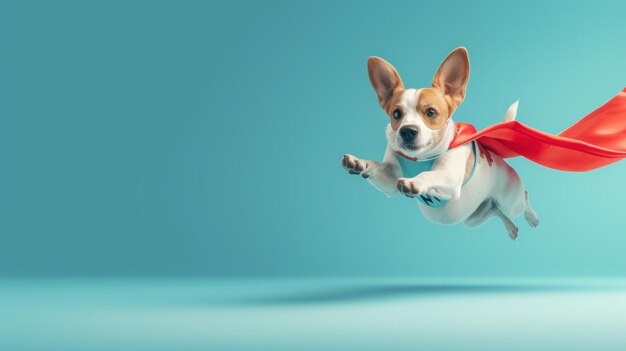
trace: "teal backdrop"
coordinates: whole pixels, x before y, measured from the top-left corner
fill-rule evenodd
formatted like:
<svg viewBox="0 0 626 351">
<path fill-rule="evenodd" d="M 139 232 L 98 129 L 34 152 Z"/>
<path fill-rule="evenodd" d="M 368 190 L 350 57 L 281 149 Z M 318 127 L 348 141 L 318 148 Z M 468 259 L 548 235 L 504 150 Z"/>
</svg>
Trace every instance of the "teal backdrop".
<svg viewBox="0 0 626 351">
<path fill-rule="evenodd" d="M 625 234 L 626 161 L 580 175 L 553 171 L 519 158 L 511 160 L 527 187 L 542 224 L 532 230 L 519 218 L 520 236 L 511 242 L 500 223 L 493 219 L 478 229 L 430 224 L 422 217 L 415 201 L 402 197 L 388 199 L 363 180 L 346 174 L 339 165 L 343 153 L 377 159 L 383 156 L 387 118 L 380 109 L 367 77 L 366 59 L 373 55 L 384 57 L 398 69 L 407 87 L 427 87 L 442 59 L 458 45 L 469 49 L 472 71 L 465 101 L 454 118 L 481 127 L 500 121 L 509 105 L 520 98 L 518 120 L 553 134 L 561 131 L 626 87 L 626 2 L 595 2 L 341 1 L 337 2 L 199 1 L 73 1 L 9 1 L 0 4 L 0 274 L 6 276 L 272 276 L 575 277 L 626 275 Z"/>
</svg>

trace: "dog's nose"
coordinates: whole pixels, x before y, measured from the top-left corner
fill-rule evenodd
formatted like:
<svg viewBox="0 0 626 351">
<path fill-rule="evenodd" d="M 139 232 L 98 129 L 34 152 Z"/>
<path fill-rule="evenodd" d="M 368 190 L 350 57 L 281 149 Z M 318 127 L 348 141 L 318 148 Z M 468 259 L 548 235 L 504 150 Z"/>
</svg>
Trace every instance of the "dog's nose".
<svg viewBox="0 0 626 351">
<path fill-rule="evenodd" d="M 404 142 L 411 142 L 415 140 L 418 133 L 418 129 L 416 127 L 410 126 L 403 126 L 399 131 L 399 133 Z"/>
</svg>

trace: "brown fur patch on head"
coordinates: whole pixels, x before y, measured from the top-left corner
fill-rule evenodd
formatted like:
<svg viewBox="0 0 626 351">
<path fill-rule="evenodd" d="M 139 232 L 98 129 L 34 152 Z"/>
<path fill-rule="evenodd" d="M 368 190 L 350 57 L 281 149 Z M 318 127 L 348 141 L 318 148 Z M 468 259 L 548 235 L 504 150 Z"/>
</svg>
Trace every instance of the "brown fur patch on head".
<svg viewBox="0 0 626 351">
<path fill-rule="evenodd" d="M 398 119 L 393 118 L 393 111 L 400 106 L 398 106 L 401 98 L 405 90 L 404 89 L 395 91 L 391 99 L 389 104 L 383 108 L 389 117 L 391 126 L 394 131 L 397 131 L 402 121 L 402 118 Z M 407 112 L 402 111 L 404 115 Z"/>
<path fill-rule="evenodd" d="M 446 123 L 452 114 L 456 106 L 452 105 L 446 98 L 446 96 L 437 89 L 431 88 L 425 88 L 420 90 L 419 99 L 416 108 L 418 113 L 428 127 L 433 130 L 442 128 Z M 436 112 L 436 117 L 429 117 L 427 114 L 427 110 L 433 108 Z"/>
</svg>

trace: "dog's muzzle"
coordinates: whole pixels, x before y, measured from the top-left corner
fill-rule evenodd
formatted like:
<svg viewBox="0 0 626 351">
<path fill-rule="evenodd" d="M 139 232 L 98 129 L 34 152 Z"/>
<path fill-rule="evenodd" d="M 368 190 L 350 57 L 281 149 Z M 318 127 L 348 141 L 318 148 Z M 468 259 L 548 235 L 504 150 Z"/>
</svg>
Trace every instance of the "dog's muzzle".
<svg viewBox="0 0 626 351">
<path fill-rule="evenodd" d="M 405 126 L 401 128 L 400 127 L 399 134 L 405 144 L 413 144 L 416 139 L 418 134 L 418 130 L 416 127 L 412 126 Z"/>
</svg>

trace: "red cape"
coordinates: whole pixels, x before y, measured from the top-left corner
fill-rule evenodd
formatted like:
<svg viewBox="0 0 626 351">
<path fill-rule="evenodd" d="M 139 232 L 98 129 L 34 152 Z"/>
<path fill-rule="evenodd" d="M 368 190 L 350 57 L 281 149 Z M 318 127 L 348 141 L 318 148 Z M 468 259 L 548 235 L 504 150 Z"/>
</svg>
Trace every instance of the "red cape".
<svg viewBox="0 0 626 351">
<path fill-rule="evenodd" d="M 454 147 L 475 140 L 491 151 L 505 158 L 521 156 L 549 168 L 566 171 L 586 171 L 602 167 L 622 159 L 626 157 L 626 87 L 621 92 L 606 103 L 557 135 L 553 135 L 534 129 L 516 121 L 497 123 L 478 132 L 471 124 L 457 123 L 457 132 L 450 147 Z"/>
</svg>

